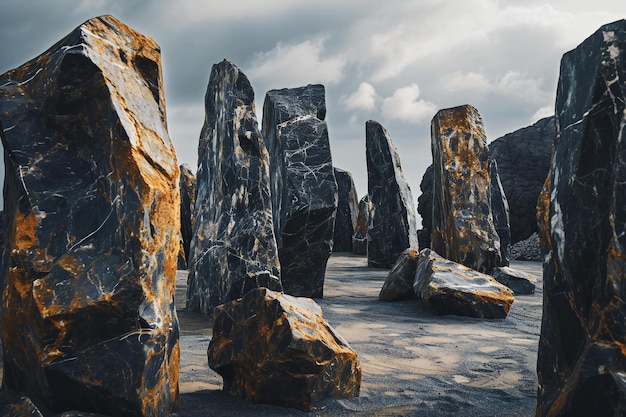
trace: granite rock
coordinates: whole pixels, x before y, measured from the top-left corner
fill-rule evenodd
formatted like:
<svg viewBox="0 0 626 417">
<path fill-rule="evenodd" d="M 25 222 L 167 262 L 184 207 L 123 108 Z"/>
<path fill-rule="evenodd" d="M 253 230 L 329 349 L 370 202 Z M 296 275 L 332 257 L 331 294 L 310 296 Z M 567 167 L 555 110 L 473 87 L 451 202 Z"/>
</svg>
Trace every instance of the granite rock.
<svg viewBox="0 0 626 417">
<path fill-rule="evenodd" d="M 428 248 L 421 251 L 418 256 L 415 278 L 413 288 L 425 309 L 437 315 L 455 315 L 489 319 L 501 319 L 506 318 L 514 300 L 512 291 L 489 276 L 442 257 Z"/>
<path fill-rule="evenodd" d="M 482 120 L 477 110 L 473 106 L 466 105 L 453 108 L 440 110 L 433 119 L 431 125 L 433 164 L 433 200 L 431 240 L 431 248 L 445 258 L 465 265 L 480 272 L 490 274 L 496 266 L 502 265 L 500 250 L 500 241 L 494 225 L 491 204 L 491 187 L 488 150 Z"/>
<path fill-rule="evenodd" d="M 563 55 L 557 91 L 556 108 L 558 132 L 553 154 L 550 172 L 539 200 L 540 237 L 544 255 L 544 304 L 537 365 L 539 387 L 536 416 L 626 416 L 626 235 L 623 230 L 626 220 L 626 144 L 623 139 L 626 132 L 626 20 L 620 20 L 601 27 L 575 49 Z"/>
<path fill-rule="evenodd" d="M 258 128 L 255 111 L 254 92 L 246 75 L 231 62 L 224 60 L 220 63 L 213 65 L 205 97 L 205 122 L 202 128 L 198 149 L 198 167 L 196 177 L 196 198 L 194 212 L 194 230 L 192 239 L 187 292 L 187 308 L 205 315 L 212 315 L 214 307 L 243 296 L 248 290 L 261 286 L 282 292 L 277 248 L 273 226 L 269 170 L 269 156 L 263 139 Z"/>
<path fill-rule="evenodd" d="M 372 207 L 368 195 L 364 195 L 361 199 L 358 204 L 357 220 L 353 237 L 353 253 L 360 255 L 367 255 L 367 232 L 371 215 L 371 209 Z"/>
<path fill-rule="evenodd" d="M 371 210 L 367 234 L 367 246 L 368 266 L 389 269 L 393 266 L 400 255 L 405 249 L 418 246 L 417 239 L 416 214 L 412 194 L 401 168 L 400 159 L 395 146 L 386 129 L 376 121 L 370 120 L 366 122 L 366 150 L 368 181 L 368 193 L 371 206 Z"/>
<path fill-rule="evenodd" d="M 489 143 L 489 158 L 497 161 L 500 180 L 509 204 L 509 208 L 511 243 L 515 243 L 526 239 L 537 231 L 536 208 L 538 198 L 549 170 L 552 146 L 556 138 L 556 125 L 554 116 L 539 120 L 532 125 L 507 134 Z"/>
<path fill-rule="evenodd" d="M 419 251 L 414 248 L 407 248 L 400 256 L 390 271 L 379 294 L 379 300 L 384 301 L 395 301 L 416 298 L 416 294 L 413 288 L 417 266 L 417 262 Z"/>
<path fill-rule="evenodd" d="M 333 252 L 353 252 L 353 236 L 357 220 L 358 208 L 358 200 L 352 176 L 350 172 L 335 167 L 334 171 L 337 184 L 338 196 L 338 202 L 334 228 L 333 241 Z"/>
<path fill-rule="evenodd" d="M 193 232 L 193 228 L 194 224 L 193 217 L 195 202 L 196 185 L 195 176 L 190 167 L 186 164 L 182 164 L 180 167 L 180 178 L 179 182 L 180 190 L 180 207 L 182 250 L 184 257 L 185 265 L 188 265 L 189 261 L 190 249 Z"/>
<path fill-rule="evenodd" d="M 358 396 L 361 382 L 361 368 L 356 354 L 324 319 L 320 308 L 312 299 L 295 297 L 262 288 L 249 291 L 243 298 L 218 307 L 215 311 L 213 334 L 208 350 L 209 366 L 223 377 L 224 391 L 248 401 L 273 404 L 307 410 L 314 408 L 325 398 L 350 398 Z"/>
<path fill-rule="evenodd" d="M 526 272 L 503 266 L 495 268 L 493 274 L 493 278 L 500 283 L 506 286 L 513 291 L 514 295 L 525 295 L 534 294 L 536 285 L 535 284 L 537 279 Z"/>
<path fill-rule="evenodd" d="M 269 91 L 265 98 L 263 113 L 263 131 L 270 155 L 270 170 L 275 232 L 281 268 L 281 279 L 285 292 L 292 295 L 319 298 L 323 297 L 323 287 L 327 261 L 332 251 L 334 226 L 338 200 L 337 187 L 332 162 L 327 126 L 325 120 L 325 88 L 321 85 L 309 85 L 305 87 Z"/>
<path fill-rule="evenodd" d="M 4 343 L 5 386 L 39 399 L 54 412 L 76 409 L 119 416 L 162 416 L 174 411 L 178 403 L 179 331 L 174 302 L 176 264 L 179 247 L 180 198 L 178 188 L 179 167 L 167 131 L 159 46 L 151 39 L 136 32 L 111 16 L 102 16 L 88 20 L 40 56 L 0 76 L 0 113 L 6 172 L 4 189 L 7 226 L 5 247 L 8 257 L 8 271 L 3 269 L 2 336 Z"/>
</svg>

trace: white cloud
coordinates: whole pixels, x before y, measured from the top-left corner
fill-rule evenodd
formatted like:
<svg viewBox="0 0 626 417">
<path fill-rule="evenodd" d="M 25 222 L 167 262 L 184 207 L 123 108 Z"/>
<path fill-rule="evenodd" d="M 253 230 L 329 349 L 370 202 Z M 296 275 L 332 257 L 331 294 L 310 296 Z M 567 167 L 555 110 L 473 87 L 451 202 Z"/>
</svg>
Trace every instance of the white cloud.
<svg viewBox="0 0 626 417">
<path fill-rule="evenodd" d="M 435 114 L 438 108 L 436 104 L 419 98 L 420 94 L 419 86 L 414 83 L 407 86 L 397 89 L 392 96 L 384 99 L 382 106 L 382 111 L 385 118 L 399 120 L 411 123 L 419 123 L 425 120 L 432 118 Z"/>
<path fill-rule="evenodd" d="M 533 114 L 529 120 L 529 124 L 534 124 L 536 122 L 540 119 L 547 117 L 554 116 L 555 112 L 554 105 L 549 105 L 540 108 Z"/>
<path fill-rule="evenodd" d="M 479 93 L 487 93 L 492 87 L 487 77 L 481 73 L 473 72 L 464 73 L 460 71 L 456 71 L 445 76 L 444 76 L 441 83 L 444 89 L 451 92 L 462 91 L 471 91 Z"/>
<path fill-rule="evenodd" d="M 323 57 L 325 38 L 320 38 L 313 40 L 309 40 L 296 44 L 284 44 L 280 42 L 270 51 L 256 54 L 251 65 L 251 69 L 247 71 L 251 79 L 262 80 L 270 84 L 275 84 L 281 87 L 295 87 L 312 83 L 337 84 L 344 76 L 344 68 L 346 64 L 346 59 L 340 55 L 329 57 Z"/>
<path fill-rule="evenodd" d="M 370 84 L 366 82 L 362 82 L 359 86 L 357 90 L 344 100 L 346 107 L 350 109 L 371 110 L 375 108 L 375 101 L 377 96 L 374 87 Z"/>
<path fill-rule="evenodd" d="M 543 90 L 542 85 L 543 80 L 538 78 L 529 78 L 517 71 L 508 71 L 499 79 L 495 87 L 498 93 L 520 99 L 520 100 L 529 101 L 539 100 L 545 103 L 551 94 Z"/>
</svg>

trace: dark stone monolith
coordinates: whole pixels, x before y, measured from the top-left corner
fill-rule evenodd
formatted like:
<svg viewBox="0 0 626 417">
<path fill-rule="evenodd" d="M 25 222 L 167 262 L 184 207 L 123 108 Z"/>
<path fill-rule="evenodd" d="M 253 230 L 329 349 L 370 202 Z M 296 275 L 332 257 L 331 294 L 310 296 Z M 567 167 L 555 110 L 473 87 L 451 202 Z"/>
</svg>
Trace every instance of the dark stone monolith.
<svg viewBox="0 0 626 417">
<path fill-rule="evenodd" d="M 626 416 L 626 197 L 626 23 L 625 19 L 603 26 L 576 48 L 562 56 L 556 103 L 558 133 L 549 174 L 539 200 L 540 237 L 544 255 L 544 305 L 537 366 L 539 384 L 536 416 Z"/>
<path fill-rule="evenodd" d="M 190 249 L 193 232 L 193 227 L 194 223 L 193 218 L 195 203 L 196 184 L 195 177 L 190 167 L 186 164 L 182 164 L 180 167 L 180 178 L 179 182 L 181 201 L 180 200 L 181 233 L 182 245 L 185 265 L 188 265 L 190 254 Z"/>
<path fill-rule="evenodd" d="M 371 205 L 368 194 L 361 198 L 358 204 L 357 220 L 353 237 L 353 253 L 359 255 L 367 255 L 367 233 L 371 211 Z"/>
<path fill-rule="evenodd" d="M 418 241 L 420 250 L 430 247 L 431 243 L 432 215 L 432 203 L 433 195 L 432 191 L 433 187 L 433 165 L 431 164 L 426 169 L 420 182 L 420 189 L 421 193 L 418 199 L 418 203 L 417 210 L 422 219 L 422 228 L 418 232 Z"/>
<path fill-rule="evenodd" d="M 214 307 L 243 296 L 247 291 L 260 286 L 280 291 L 278 252 L 274 235 L 271 204 L 269 166 L 269 156 L 263 139 L 258 129 L 254 101 L 254 92 L 246 75 L 231 62 L 226 60 L 212 66 L 205 98 L 205 122 L 201 132 L 198 150 L 198 168 L 196 176 L 196 197 L 194 213 L 194 230 L 191 248 L 187 294 L 187 308 L 206 315 L 212 315 Z"/>
<path fill-rule="evenodd" d="M 323 296 L 323 287 L 327 261 L 332 251 L 334 222 L 337 208 L 337 186 L 333 169 L 326 121 L 325 90 L 322 85 L 309 85 L 301 88 L 272 90 L 266 94 L 263 113 L 263 131 L 270 155 L 274 226 L 281 268 L 281 278 L 285 292 L 292 295 L 319 298 Z"/>
<path fill-rule="evenodd" d="M 353 236 L 357 220 L 358 208 L 358 200 L 352 176 L 350 172 L 338 168 L 334 168 L 335 177 L 337 182 L 338 198 L 337 212 L 336 214 L 333 238 L 333 252 L 353 252 Z"/>
<path fill-rule="evenodd" d="M 501 260 L 499 266 L 505 266 L 509 265 L 508 253 L 510 242 L 509 208 L 508 201 L 502 186 L 499 175 L 497 161 L 491 159 L 489 162 L 490 183 L 491 205 L 492 218 L 495 230 L 499 238 L 500 244 L 500 256 Z"/>
<path fill-rule="evenodd" d="M 398 153 L 386 129 L 376 121 L 370 120 L 366 122 L 366 152 L 368 175 L 368 195 L 372 206 L 367 235 L 367 246 L 368 266 L 390 269 L 404 250 L 410 247 L 418 248 L 415 208 L 411 191 L 403 174 Z"/>
<path fill-rule="evenodd" d="M 137 33 L 110 15 L 90 19 L 38 57 L 0 76 L 0 113 L 6 172 L 4 189 L 7 232 L 8 271 L 3 271 L 2 329 L 6 387 L 36 398 L 54 412 L 74 409 L 118 416 L 162 416 L 173 412 L 178 402 L 179 332 L 174 302 L 176 264 L 179 246 L 180 198 L 177 185 L 179 170 L 174 150 L 167 132 L 160 49 L 152 39 Z"/>
</svg>

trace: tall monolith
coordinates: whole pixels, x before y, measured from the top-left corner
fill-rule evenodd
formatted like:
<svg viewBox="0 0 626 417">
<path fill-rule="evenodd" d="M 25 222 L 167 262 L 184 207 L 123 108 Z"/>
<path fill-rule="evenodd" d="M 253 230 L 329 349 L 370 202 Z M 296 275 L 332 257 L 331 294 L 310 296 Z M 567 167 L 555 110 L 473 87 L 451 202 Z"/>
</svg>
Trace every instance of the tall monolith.
<svg viewBox="0 0 626 417">
<path fill-rule="evenodd" d="M 351 173 L 335 167 L 334 171 L 338 189 L 338 203 L 335 221 L 333 239 L 333 252 L 353 252 L 353 237 L 356 225 L 358 212 L 358 200 L 354 183 Z"/>
</svg>

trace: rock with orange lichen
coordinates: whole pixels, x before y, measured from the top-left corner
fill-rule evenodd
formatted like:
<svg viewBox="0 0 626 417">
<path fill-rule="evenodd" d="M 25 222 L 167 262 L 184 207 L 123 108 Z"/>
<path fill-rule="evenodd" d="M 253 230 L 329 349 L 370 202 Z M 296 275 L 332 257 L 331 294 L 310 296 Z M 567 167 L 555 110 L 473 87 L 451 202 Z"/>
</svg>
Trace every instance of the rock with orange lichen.
<svg viewBox="0 0 626 417">
<path fill-rule="evenodd" d="M 626 132 L 626 19 L 603 26 L 576 48 L 562 56 L 556 103 L 557 133 L 550 171 L 539 200 L 537 209 L 542 250 L 544 254 L 544 302 L 537 364 L 538 382 L 537 416 L 626 416 L 626 143 L 624 139 Z"/>
<path fill-rule="evenodd" d="M 424 307 L 429 311 L 438 315 L 454 315 L 490 319 L 501 319 L 506 318 L 514 300 L 512 291 L 489 276 L 457 263 L 446 259 L 440 256 L 432 250 L 427 248 L 422 250 L 418 255 L 416 272 L 413 288 Z"/>
<path fill-rule="evenodd" d="M 6 167 L 5 194 L 7 271 L 2 271 L 2 331 L 6 386 L 37 398 L 54 412 L 77 409 L 97 413 L 124 416 L 162 416 L 175 410 L 178 400 L 179 332 L 174 303 L 176 262 L 179 246 L 179 219 L 178 164 L 167 131 L 159 47 L 153 40 L 138 33 L 109 15 L 90 19 L 37 58 L 0 76 L 0 115 Z"/>
<path fill-rule="evenodd" d="M 262 288 L 249 291 L 242 299 L 215 308 L 213 335 L 208 350 L 209 366 L 223 377 L 223 391 L 252 402 L 266 403 L 307 410 L 315 408 L 326 398 L 350 398 L 358 396 L 361 382 L 361 368 L 356 354 L 349 346 L 324 319 L 320 307 L 311 299 L 291 296 Z"/>
<path fill-rule="evenodd" d="M 379 294 L 379 300 L 384 301 L 395 301 L 409 299 L 415 299 L 416 295 L 413 286 L 415 279 L 415 275 L 417 268 L 417 262 L 419 251 L 414 248 L 407 248 L 400 256 L 390 271 Z"/>
<path fill-rule="evenodd" d="M 500 240 L 494 225 L 491 204 L 491 186 L 488 148 L 482 120 L 477 110 L 473 106 L 466 105 L 453 108 L 440 110 L 431 121 L 433 168 L 431 248 L 445 258 L 462 264 L 483 273 L 490 274 L 495 267 L 503 265 L 500 250 Z"/>
<path fill-rule="evenodd" d="M 187 307 L 192 310 L 210 316 L 216 306 L 241 297 L 249 290 L 261 286 L 281 291 L 278 251 L 274 234 L 273 225 L 269 170 L 269 156 L 263 139 L 259 131 L 255 111 L 254 92 L 246 75 L 236 66 L 226 59 L 212 67 L 205 98 L 205 121 L 200 135 L 196 187 L 193 236 L 191 244 L 187 293 Z"/>
</svg>

